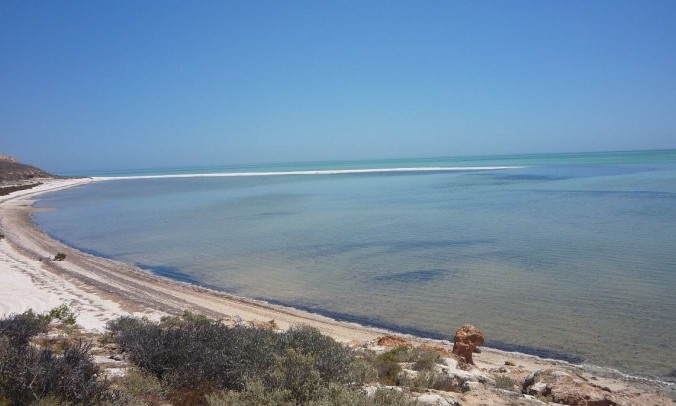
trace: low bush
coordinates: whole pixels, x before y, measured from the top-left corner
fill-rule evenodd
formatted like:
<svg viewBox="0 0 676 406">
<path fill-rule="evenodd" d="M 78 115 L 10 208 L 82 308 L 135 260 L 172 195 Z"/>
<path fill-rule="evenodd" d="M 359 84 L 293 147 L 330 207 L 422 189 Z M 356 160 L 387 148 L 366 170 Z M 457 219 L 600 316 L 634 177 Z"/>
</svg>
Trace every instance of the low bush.
<svg viewBox="0 0 676 406">
<path fill-rule="evenodd" d="M 369 377 L 369 370 L 355 356 L 353 352 L 317 330 L 308 326 L 292 328 L 283 333 L 276 333 L 266 329 L 242 327 L 228 327 L 219 322 L 186 313 L 181 317 L 168 317 L 157 323 L 131 317 L 124 317 L 111 321 L 108 325 L 109 336 L 128 354 L 130 360 L 187 399 L 199 388 L 201 400 L 191 399 L 192 402 L 203 403 L 210 389 L 231 390 L 242 390 L 258 382 L 292 402 L 304 403 L 316 398 L 321 389 L 331 384 L 345 384 Z"/>
<path fill-rule="evenodd" d="M 199 314 L 194 313 L 186 309 L 181 316 L 170 315 L 161 317 L 160 322 L 160 326 L 164 328 L 175 328 L 182 327 L 190 325 L 198 325 L 200 324 L 205 325 L 214 322 L 206 316 Z"/>
<path fill-rule="evenodd" d="M 346 383 L 355 380 L 353 368 L 355 361 L 355 357 L 352 351 L 329 337 L 320 333 L 318 329 L 307 326 L 301 326 L 299 327 L 293 327 L 286 331 L 281 337 L 283 346 L 292 348 L 303 354 L 311 355 L 314 360 L 314 365 L 324 382 Z"/>
<path fill-rule="evenodd" d="M 37 314 L 30 310 L 20 314 L 13 314 L 0 319 L 0 336 L 4 336 L 14 348 L 22 347 L 27 345 L 30 338 L 39 334 L 47 331 L 47 327 L 51 320 L 49 314 Z"/>
<path fill-rule="evenodd" d="M 115 388 L 117 395 L 116 403 L 123 405 L 157 405 L 162 404 L 164 400 L 168 398 L 170 392 L 168 388 L 159 381 L 154 375 L 143 372 L 135 368 L 130 368 L 124 376 L 115 379 L 111 386 Z"/>
<path fill-rule="evenodd" d="M 356 357 L 352 364 L 351 369 L 352 378 L 351 382 L 355 384 L 359 385 L 376 382 L 378 381 L 378 372 L 370 360 L 363 357 Z"/>
<path fill-rule="evenodd" d="M 496 375 L 495 377 L 496 387 L 500 389 L 513 390 L 515 386 L 519 386 L 518 382 L 511 378 L 511 377 L 504 375 Z"/>
<path fill-rule="evenodd" d="M 13 405 L 23 405 L 43 399 L 58 399 L 62 402 L 89 404 L 95 404 L 111 398 L 107 382 L 97 381 L 98 368 L 92 361 L 89 351 L 89 345 L 81 342 L 73 345 L 67 344 L 59 355 L 51 347 L 40 349 L 30 344 L 29 340 L 36 335 L 45 332 L 51 318 L 48 314 L 38 315 L 31 311 L 0 319 L 0 398 Z"/>
<path fill-rule="evenodd" d="M 382 388 L 377 390 L 374 395 L 370 396 L 363 391 L 343 385 L 331 384 L 322 388 L 315 399 L 307 404 L 314 406 L 413 406 L 417 404 L 414 400 L 409 399 L 403 392 Z M 235 391 L 218 391 L 207 396 L 207 405 L 212 406 L 294 406 L 300 404 L 290 398 L 289 391 L 266 387 L 261 381 L 254 381 L 246 384 L 245 389 L 239 392 Z"/>
<path fill-rule="evenodd" d="M 71 325 L 69 326 L 75 325 L 77 316 L 74 311 L 64 304 L 61 305 L 50 310 L 48 314 L 51 320 L 56 319 L 60 321 L 66 325 Z"/>
<path fill-rule="evenodd" d="M 262 328 L 253 328 L 240 326 L 230 327 L 205 317 L 186 312 L 180 316 L 167 316 L 157 323 L 145 319 L 123 316 L 107 324 L 108 340 L 116 341 L 131 361 L 138 366 L 143 376 L 152 376 L 153 384 L 152 396 L 177 405 L 199 404 L 222 405 L 405 405 L 414 404 L 405 394 L 395 391 L 378 390 L 375 396 L 368 396 L 359 389 L 362 384 L 378 381 L 383 384 L 404 386 L 421 391 L 429 388 L 458 391 L 459 383 L 434 370 L 439 357 L 436 352 L 402 346 L 379 355 L 369 352 L 358 354 L 315 329 L 307 326 L 295 327 L 281 333 Z M 418 372 L 415 378 L 399 383 L 400 363 L 407 363 Z M 149 399 L 147 394 L 140 399 Z"/>
<path fill-rule="evenodd" d="M 0 196 L 4 196 L 16 191 L 24 190 L 32 188 L 36 186 L 41 185 L 41 183 L 35 183 L 33 184 L 24 185 L 16 186 L 8 186 L 0 187 Z"/>
<path fill-rule="evenodd" d="M 398 376 L 402 369 L 399 363 L 406 362 L 410 359 L 410 348 L 403 346 L 388 351 L 382 354 L 375 356 L 371 356 L 369 360 L 376 370 L 378 375 L 379 382 L 386 385 L 396 385 L 398 380 Z"/>
<path fill-rule="evenodd" d="M 55 261 L 64 261 L 66 258 L 66 254 L 62 252 L 60 252 L 56 254 L 54 258 Z"/>
<path fill-rule="evenodd" d="M 440 358 L 440 356 L 437 352 L 417 348 L 412 351 L 412 362 L 414 362 L 413 369 L 419 371 L 433 371 L 435 366 L 437 362 Z"/>
<path fill-rule="evenodd" d="M 275 365 L 268 380 L 271 386 L 279 391 L 284 391 L 288 393 L 289 400 L 303 404 L 317 399 L 322 388 L 322 377 L 316 366 L 316 360 L 313 355 L 306 353 L 304 354 L 293 348 L 289 348 L 284 356 L 275 356 Z"/>
</svg>

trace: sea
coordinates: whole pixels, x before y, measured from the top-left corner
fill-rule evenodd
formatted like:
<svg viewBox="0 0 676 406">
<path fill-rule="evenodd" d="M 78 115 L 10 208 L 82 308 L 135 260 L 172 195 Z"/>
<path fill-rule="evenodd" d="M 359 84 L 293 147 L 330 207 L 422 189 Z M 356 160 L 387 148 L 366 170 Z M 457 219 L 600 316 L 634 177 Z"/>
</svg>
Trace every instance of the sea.
<svg viewBox="0 0 676 406">
<path fill-rule="evenodd" d="M 676 376 L 676 150 L 581 153 L 300 163 L 136 170 L 80 174 L 96 177 L 100 181 L 40 196 L 37 207 L 54 209 L 33 212 L 34 222 L 53 237 L 81 250 L 138 266 L 156 274 L 238 295 L 298 308 L 344 320 L 434 338 L 451 339 L 458 326 L 471 322 L 485 333 L 490 347 L 616 369 L 628 373 L 673 381 Z"/>
</svg>

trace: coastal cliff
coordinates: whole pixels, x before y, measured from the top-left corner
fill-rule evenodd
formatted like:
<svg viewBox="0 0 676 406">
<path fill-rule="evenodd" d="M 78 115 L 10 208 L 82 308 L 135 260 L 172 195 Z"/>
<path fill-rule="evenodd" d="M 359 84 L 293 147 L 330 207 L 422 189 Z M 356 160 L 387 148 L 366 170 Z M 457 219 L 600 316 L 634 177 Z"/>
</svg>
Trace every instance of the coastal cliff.
<svg viewBox="0 0 676 406">
<path fill-rule="evenodd" d="M 37 183 L 41 179 L 55 179 L 59 177 L 36 167 L 19 162 L 14 158 L 8 155 L 0 154 L 0 187 L 23 185 L 27 185 Z"/>
</svg>

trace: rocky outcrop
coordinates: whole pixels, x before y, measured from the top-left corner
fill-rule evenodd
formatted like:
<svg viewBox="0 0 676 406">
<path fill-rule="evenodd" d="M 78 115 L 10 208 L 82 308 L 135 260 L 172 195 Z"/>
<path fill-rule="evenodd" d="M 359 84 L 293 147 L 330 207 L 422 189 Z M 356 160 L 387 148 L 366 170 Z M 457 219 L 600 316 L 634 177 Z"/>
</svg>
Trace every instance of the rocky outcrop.
<svg viewBox="0 0 676 406">
<path fill-rule="evenodd" d="M 473 352 L 477 349 L 477 347 L 484 344 L 485 340 L 483 333 L 478 330 L 475 326 L 468 324 L 460 327 L 455 333 L 454 343 L 452 353 L 462 358 L 469 364 L 474 364 L 472 356 Z"/>
<path fill-rule="evenodd" d="M 595 385 L 580 375 L 572 374 L 557 370 L 547 369 L 535 371 L 527 377 L 524 386 L 524 392 L 529 394 L 546 398 L 554 402 L 574 406 L 613 406 L 618 404 L 610 389 Z"/>
<path fill-rule="evenodd" d="M 55 176 L 38 168 L 18 162 L 17 160 L 7 155 L 0 154 L 0 185 L 21 184 L 28 181 L 32 181 L 39 178 L 55 178 Z"/>
<path fill-rule="evenodd" d="M 402 337 L 393 335 L 388 335 L 378 338 L 377 343 L 379 346 L 390 347 L 400 347 L 402 346 L 411 347 L 411 343 L 407 340 Z"/>
</svg>

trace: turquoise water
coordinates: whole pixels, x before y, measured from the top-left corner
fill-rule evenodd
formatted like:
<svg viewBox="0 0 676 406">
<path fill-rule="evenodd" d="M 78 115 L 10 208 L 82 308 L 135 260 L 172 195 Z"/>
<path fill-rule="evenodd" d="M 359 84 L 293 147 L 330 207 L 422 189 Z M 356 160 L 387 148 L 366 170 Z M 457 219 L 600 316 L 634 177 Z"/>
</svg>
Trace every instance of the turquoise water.
<svg viewBox="0 0 676 406">
<path fill-rule="evenodd" d="M 57 209 L 34 213 L 36 224 L 66 243 L 163 274 L 242 295 L 303 308 L 349 320 L 447 339 L 457 326 L 471 321 L 486 333 L 490 345 L 611 367 L 632 373 L 667 376 L 676 365 L 676 151 L 647 152 L 571 154 L 289 164 L 204 168 L 177 168 L 92 174 L 100 176 L 311 171 L 393 168 L 511 167 L 491 170 L 419 171 L 294 175 L 126 179 L 96 183 L 43 196 L 37 205 Z"/>
</svg>

